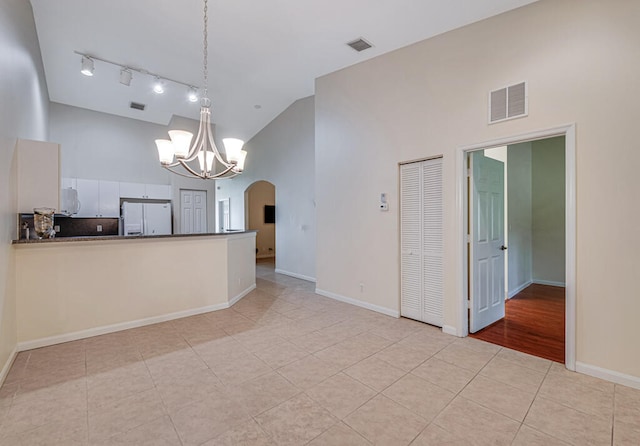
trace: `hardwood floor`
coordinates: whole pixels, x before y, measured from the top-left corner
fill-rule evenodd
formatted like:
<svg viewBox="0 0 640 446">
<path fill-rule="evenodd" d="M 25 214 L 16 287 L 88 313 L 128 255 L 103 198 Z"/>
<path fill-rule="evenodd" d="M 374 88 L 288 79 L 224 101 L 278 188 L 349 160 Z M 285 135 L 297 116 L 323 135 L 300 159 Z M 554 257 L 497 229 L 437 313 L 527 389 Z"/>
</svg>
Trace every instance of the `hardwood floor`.
<svg viewBox="0 0 640 446">
<path fill-rule="evenodd" d="M 495 344 L 554 361 L 564 363 L 565 359 L 565 289 L 560 287 L 532 284 L 511 299 L 507 301 L 505 318 L 469 336 Z"/>
</svg>

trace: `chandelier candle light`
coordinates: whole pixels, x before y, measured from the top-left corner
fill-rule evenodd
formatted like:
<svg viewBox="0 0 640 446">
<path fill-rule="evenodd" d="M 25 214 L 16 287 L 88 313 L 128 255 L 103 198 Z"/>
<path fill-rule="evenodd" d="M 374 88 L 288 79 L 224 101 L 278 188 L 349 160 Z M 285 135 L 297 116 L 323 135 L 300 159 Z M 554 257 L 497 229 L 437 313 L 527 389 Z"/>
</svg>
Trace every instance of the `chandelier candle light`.
<svg viewBox="0 0 640 446">
<path fill-rule="evenodd" d="M 208 62 L 207 23 L 208 19 L 207 10 L 207 0 L 204 1 L 203 77 L 204 81 L 203 96 L 201 103 L 199 130 L 194 142 L 190 145 L 194 134 L 183 130 L 172 130 L 168 132 L 170 140 L 160 139 L 155 141 L 158 150 L 161 166 L 181 176 L 205 179 L 214 179 L 231 178 L 243 172 L 247 152 L 242 149 L 244 141 L 233 138 L 227 138 L 223 139 L 226 155 L 226 162 L 223 158 L 215 144 L 211 127 L 211 102 L 208 96 Z M 199 162 L 200 172 L 191 167 L 188 163 L 197 159 Z M 214 160 L 218 161 L 223 167 L 216 173 Z M 179 165 L 187 172 L 182 172 L 175 170 Z"/>
</svg>

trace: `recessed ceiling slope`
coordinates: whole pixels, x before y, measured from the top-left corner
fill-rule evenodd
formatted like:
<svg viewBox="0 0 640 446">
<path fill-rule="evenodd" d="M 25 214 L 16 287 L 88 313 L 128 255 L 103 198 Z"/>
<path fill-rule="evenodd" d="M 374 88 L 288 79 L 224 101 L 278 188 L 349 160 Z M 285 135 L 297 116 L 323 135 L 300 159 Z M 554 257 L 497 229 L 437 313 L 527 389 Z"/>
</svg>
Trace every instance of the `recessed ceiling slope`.
<svg viewBox="0 0 640 446">
<path fill-rule="evenodd" d="M 534 0 L 349 0 L 217 0 L 209 4 L 209 95 L 213 103 L 213 120 L 222 132 L 220 137 L 233 135 L 248 140 L 294 101 L 313 94 L 315 78 L 404 46 L 530 3 Z M 130 87 L 120 83 L 120 68 L 96 61 L 94 77 L 80 75 L 81 58 L 74 51 L 84 53 L 163 75 L 197 87 L 202 85 L 202 2 L 198 0 L 31 0 L 51 101 L 161 124 L 168 124 L 173 114 L 198 119 L 200 104 L 188 101 L 186 88 L 169 83 L 163 96 L 152 92 L 152 79 L 134 72 Z M 344 44 L 360 37 L 367 39 L 374 46 L 360 54 Z M 146 103 L 145 111 L 130 109 L 130 102 Z"/>
</svg>

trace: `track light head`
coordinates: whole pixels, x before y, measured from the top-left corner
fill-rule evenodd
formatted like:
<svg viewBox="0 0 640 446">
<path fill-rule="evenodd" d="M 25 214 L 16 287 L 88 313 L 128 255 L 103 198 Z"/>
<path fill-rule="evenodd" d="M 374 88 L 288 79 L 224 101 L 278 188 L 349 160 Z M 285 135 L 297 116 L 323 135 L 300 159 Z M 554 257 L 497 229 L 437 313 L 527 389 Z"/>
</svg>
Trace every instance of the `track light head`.
<svg viewBox="0 0 640 446">
<path fill-rule="evenodd" d="M 188 100 L 191 102 L 197 102 L 198 100 L 198 89 L 197 91 L 196 87 L 190 87 L 189 89 L 188 96 Z"/>
<path fill-rule="evenodd" d="M 125 67 L 123 67 L 120 72 L 120 80 L 119 78 L 120 83 L 126 86 L 130 86 L 130 85 L 132 78 L 132 71 Z"/>
<path fill-rule="evenodd" d="M 153 91 L 157 94 L 163 94 L 164 92 L 164 85 L 162 81 L 159 77 L 156 77 L 153 86 Z"/>
<path fill-rule="evenodd" d="M 94 72 L 94 62 L 91 58 L 86 56 L 82 56 L 81 69 L 81 73 L 86 76 L 93 76 Z"/>
</svg>

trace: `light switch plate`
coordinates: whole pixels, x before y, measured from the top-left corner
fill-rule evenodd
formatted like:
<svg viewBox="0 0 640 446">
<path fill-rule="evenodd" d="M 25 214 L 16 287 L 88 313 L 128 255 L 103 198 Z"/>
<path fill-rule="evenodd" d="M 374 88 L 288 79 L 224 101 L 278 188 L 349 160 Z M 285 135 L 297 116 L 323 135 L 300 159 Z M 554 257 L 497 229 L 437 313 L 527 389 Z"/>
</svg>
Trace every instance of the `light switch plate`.
<svg viewBox="0 0 640 446">
<path fill-rule="evenodd" d="M 103 228 L 102 225 L 97 225 L 97 232 L 102 232 Z"/>
</svg>

